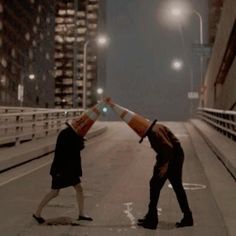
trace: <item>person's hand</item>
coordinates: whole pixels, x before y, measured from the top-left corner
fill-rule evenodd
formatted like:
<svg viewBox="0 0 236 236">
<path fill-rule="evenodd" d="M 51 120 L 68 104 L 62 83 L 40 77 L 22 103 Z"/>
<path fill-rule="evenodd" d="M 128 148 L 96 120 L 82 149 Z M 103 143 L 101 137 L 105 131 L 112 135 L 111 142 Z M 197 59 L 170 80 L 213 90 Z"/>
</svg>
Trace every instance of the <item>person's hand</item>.
<svg viewBox="0 0 236 236">
<path fill-rule="evenodd" d="M 112 100 L 111 97 L 104 97 L 103 100 L 106 104 L 112 104 Z"/>
<path fill-rule="evenodd" d="M 159 177 L 163 178 L 167 173 L 168 169 L 168 163 L 160 167 L 159 168 Z"/>
</svg>

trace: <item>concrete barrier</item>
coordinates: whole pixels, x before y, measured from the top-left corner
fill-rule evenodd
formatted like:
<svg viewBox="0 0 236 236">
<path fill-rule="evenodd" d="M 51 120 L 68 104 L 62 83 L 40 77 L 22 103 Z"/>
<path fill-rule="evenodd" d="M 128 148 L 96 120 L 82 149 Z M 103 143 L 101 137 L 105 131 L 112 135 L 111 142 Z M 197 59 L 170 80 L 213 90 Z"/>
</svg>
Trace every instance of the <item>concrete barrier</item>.
<svg viewBox="0 0 236 236">
<path fill-rule="evenodd" d="M 40 158 L 45 155 L 54 152 L 56 143 L 57 135 L 52 135 L 42 138 L 33 140 L 35 141 L 26 142 L 20 145 L 11 147 L 5 148 L 0 149 L 0 173 L 4 172 L 8 170 L 36 159 Z M 107 130 L 107 127 L 104 122 L 96 122 L 92 128 L 91 128 L 86 136 L 87 140 L 95 137 L 103 133 Z"/>
</svg>

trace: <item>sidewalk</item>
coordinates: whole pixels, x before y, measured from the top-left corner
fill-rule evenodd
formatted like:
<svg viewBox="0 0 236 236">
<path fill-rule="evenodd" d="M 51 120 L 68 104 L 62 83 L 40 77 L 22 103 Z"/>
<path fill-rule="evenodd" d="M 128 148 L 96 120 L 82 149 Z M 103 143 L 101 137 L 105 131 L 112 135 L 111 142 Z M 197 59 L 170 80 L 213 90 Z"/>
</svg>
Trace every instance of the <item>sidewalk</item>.
<svg viewBox="0 0 236 236">
<path fill-rule="evenodd" d="M 204 139 L 211 148 L 212 150 L 222 162 L 234 178 L 236 181 L 236 145 L 234 141 L 230 139 L 218 132 L 213 128 L 205 122 L 202 121 L 197 119 L 193 119 L 190 121 L 194 127 L 198 130 Z"/>
<path fill-rule="evenodd" d="M 232 173 L 229 172 L 229 167 L 235 174 L 235 164 L 234 160 L 231 160 L 233 156 L 236 157 L 235 143 L 218 133 L 211 127 L 204 122 L 197 120 L 192 120 L 185 125 L 189 133 L 196 153 L 201 163 L 209 183 L 209 188 L 213 194 L 221 214 L 223 220 L 229 236 L 233 236 L 236 235 L 236 206 L 235 201 L 236 197 L 236 193 L 235 176 L 233 177 Z M 220 162 L 218 158 L 220 158 Z"/>
<path fill-rule="evenodd" d="M 56 135 L 49 136 L 44 138 L 38 139 L 32 141 L 26 142 L 25 143 L 7 148 L 0 148 L 0 173 L 5 171 L 16 166 L 23 164 L 30 161 L 41 157 L 49 153 L 54 152 L 57 137 L 57 133 Z M 96 122 L 89 131 L 85 138 L 89 139 L 92 138 L 106 131 L 107 128 L 104 122 Z"/>
</svg>

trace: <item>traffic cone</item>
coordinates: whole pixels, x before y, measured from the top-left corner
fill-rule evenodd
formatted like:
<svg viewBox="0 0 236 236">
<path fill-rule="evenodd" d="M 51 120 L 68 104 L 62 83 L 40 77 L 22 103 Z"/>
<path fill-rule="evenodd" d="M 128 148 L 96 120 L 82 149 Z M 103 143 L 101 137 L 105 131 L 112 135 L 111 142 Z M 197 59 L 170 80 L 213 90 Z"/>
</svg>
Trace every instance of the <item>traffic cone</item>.
<svg viewBox="0 0 236 236">
<path fill-rule="evenodd" d="M 149 120 L 136 113 L 133 112 L 111 101 L 111 98 L 104 98 L 104 102 L 110 106 L 115 113 L 131 127 L 141 138 L 141 139 L 139 142 L 140 144 L 143 140 L 147 135 L 147 134 L 152 128 L 155 124 L 157 120 L 155 120 L 152 122 Z"/>
<path fill-rule="evenodd" d="M 70 121 L 66 122 L 66 124 L 72 128 L 79 136 L 84 137 L 88 131 L 97 119 L 101 113 L 104 104 L 105 103 L 101 102 L 99 103 L 88 110 L 84 112 L 77 118 L 73 119 Z"/>
</svg>

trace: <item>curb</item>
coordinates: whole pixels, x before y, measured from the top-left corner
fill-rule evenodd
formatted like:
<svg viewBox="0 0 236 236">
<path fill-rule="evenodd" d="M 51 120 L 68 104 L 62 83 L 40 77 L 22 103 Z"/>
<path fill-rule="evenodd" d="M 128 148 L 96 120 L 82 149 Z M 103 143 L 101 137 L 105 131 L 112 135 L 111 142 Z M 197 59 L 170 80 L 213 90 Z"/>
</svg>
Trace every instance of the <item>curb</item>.
<svg viewBox="0 0 236 236">
<path fill-rule="evenodd" d="M 57 135 L 53 136 L 49 136 L 46 141 L 45 139 L 40 139 L 36 141 L 32 141 L 24 144 L 22 144 L 16 147 L 15 146 L 7 149 L 1 152 L 0 151 L 1 156 L 6 157 L 5 160 L 0 161 L 0 173 L 7 171 L 16 167 L 37 159 L 41 158 L 46 155 L 50 153 L 54 152 L 55 148 Z M 89 139 L 93 138 L 103 133 L 107 130 L 107 126 L 101 126 L 100 124 L 100 126 L 96 128 L 92 128 L 90 132 L 89 131 L 85 138 Z M 34 142 L 34 146 L 33 144 L 32 142 Z"/>
<path fill-rule="evenodd" d="M 234 156 L 236 152 L 236 147 L 235 142 L 226 137 L 215 130 L 210 126 L 206 123 L 200 120 L 193 119 L 189 121 L 197 130 L 201 135 L 206 142 L 222 163 L 235 180 L 236 180 L 236 160 Z M 211 137 L 215 137 L 214 139 Z"/>
</svg>

